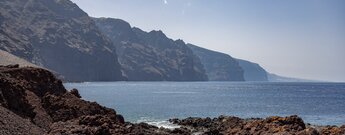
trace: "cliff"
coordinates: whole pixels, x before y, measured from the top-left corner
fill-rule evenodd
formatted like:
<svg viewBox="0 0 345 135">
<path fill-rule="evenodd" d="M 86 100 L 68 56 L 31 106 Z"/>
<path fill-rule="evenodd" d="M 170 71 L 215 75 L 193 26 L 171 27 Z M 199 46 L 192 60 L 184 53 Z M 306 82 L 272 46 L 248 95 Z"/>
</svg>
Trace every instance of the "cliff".
<svg viewBox="0 0 345 135">
<path fill-rule="evenodd" d="M 68 0 L 7 0 L 5 1 L 0 1 L 0 49 L 26 60 L 32 63 L 57 72 L 64 76 L 68 81 L 115 81 L 124 79 L 120 70 L 121 68 L 112 42 L 98 30 L 93 20 L 75 4 Z"/>
<path fill-rule="evenodd" d="M 129 80 L 136 81 L 204 81 L 208 80 L 205 70 L 198 57 L 197 58 L 189 47 L 181 40 L 177 40 L 175 41 L 169 38 L 161 31 L 155 31 L 147 32 L 143 31 L 138 28 L 132 28 L 129 23 L 119 19 L 105 18 L 94 18 L 96 24 L 114 43 L 123 72 Z"/>
<path fill-rule="evenodd" d="M 245 81 L 268 81 L 268 76 L 266 70 L 259 65 L 259 64 L 244 60 L 238 59 L 237 60 L 244 71 L 244 77 Z"/>
<path fill-rule="evenodd" d="M 243 69 L 240 67 L 238 61 L 229 55 L 222 53 L 210 50 L 203 48 L 190 44 L 187 45 L 192 49 L 192 50 L 200 59 L 205 68 L 207 74 L 210 81 L 244 81 Z"/>
</svg>

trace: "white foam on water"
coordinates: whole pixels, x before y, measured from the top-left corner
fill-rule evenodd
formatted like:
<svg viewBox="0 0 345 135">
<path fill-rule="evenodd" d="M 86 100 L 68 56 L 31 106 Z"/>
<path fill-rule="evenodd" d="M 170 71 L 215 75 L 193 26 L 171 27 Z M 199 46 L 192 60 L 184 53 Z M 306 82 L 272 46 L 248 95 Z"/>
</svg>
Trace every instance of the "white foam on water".
<svg viewBox="0 0 345 135">
<path fill-rule="evenodd" d="M 140 120 L 137 121 L 137 123 L 139 123 L 143 122 L 148 124 L 151 125 L 155 126 L 159 128 L 161 127 L 165 128 L 170 129 L 180 128 L 180 126 L 172 123 L 166 120 L 156 120 L 145 117 L 141 117 Z"/>
</svg>

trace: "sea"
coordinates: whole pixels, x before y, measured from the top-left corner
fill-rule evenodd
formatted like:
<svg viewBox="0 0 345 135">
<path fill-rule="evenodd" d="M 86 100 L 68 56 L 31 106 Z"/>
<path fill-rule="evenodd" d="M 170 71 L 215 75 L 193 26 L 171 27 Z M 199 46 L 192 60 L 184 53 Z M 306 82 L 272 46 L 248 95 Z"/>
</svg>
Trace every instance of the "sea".
<svg viewBox="0 0 345 135">
<path fill-rule="evenodd" d="M 137 123 L 144 122 L 154 125 L 169 128 L 173 128 L 177 127 L 167 121 L 172 118 L 203 117 L 209 117 L 213 118 L 221 115 L 234 116 L 242 118 L 264 118 L 270 116 L 283 116 L 298 115 L 307 123 L 314 125 L 341 125 L 345 124 L 345 83 L 311 83 L 291 82 L 287 83 L 277 82 L 85 82 L 81 83 L 65 83 L 64 86 L 68 89 L 77 88 L 83 99 L 90 101 L 94 101 L 104 106 L 115 109 L 117 113 L 123 115 L 126 121 Z"/>
</svg>

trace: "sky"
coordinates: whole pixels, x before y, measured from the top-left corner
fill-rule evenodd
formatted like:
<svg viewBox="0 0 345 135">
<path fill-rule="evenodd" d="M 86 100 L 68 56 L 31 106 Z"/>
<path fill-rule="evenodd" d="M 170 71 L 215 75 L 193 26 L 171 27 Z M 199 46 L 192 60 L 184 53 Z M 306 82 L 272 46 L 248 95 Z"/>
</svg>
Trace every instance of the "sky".
<svg viewBox="0 0 345 135">
<path fill-rule="evenodd" d="M 92 17 L 107 17 L 123 19 L 128 22 L 134 27 L 138 27 L 146 31 L 157 30 L 161 30 L 169 37 L 175 40 L 181 39 L 188 43 L 194 44 L 209 49 L 229 54 L 234 57 L 251 61 L 259 64 L 269 72 L 285 76 L 307 79 L 329 81 L 345 82 L 345 0 L 245 0 L 71 0 Z"/>
</svg>

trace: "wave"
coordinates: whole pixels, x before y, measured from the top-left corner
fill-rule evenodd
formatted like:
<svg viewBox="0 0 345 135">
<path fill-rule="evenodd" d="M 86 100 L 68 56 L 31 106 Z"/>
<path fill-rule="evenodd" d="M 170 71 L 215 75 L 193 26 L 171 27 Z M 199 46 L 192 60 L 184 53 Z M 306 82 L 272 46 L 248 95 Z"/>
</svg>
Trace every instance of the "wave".
<svg viewBox="0 0 345 135">
<path fill-rule="evenodd" d="M 139 123 L 143 122 L 148 124 L 151 125 L 158 127 L 162 127 L 164 128 L 171 129 L 180 128 L 180 126 L 172 123 L 166 120 L 157 120 L 145 117 L 141 117 L 140 120 L 137 121 L 137 123 Z"/>
</svg>

